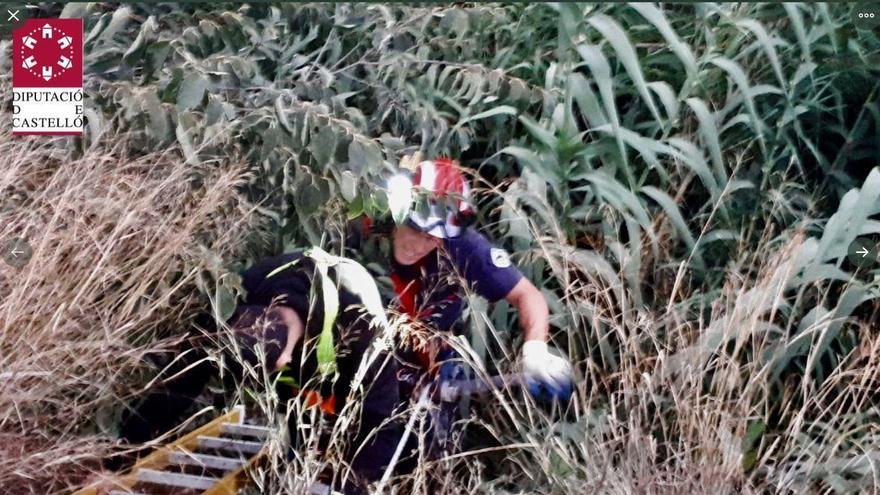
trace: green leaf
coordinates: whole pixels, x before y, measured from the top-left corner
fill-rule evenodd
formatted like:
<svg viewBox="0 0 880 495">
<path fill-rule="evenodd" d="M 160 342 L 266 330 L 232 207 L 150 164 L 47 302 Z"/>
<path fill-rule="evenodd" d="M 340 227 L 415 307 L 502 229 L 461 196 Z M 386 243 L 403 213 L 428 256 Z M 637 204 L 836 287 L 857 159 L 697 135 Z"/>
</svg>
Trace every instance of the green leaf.
<svg viewBox="0 0 880 495">
<path fill-rule="evenodd" d="M 300 258 L 280 266 L 273 270 L 268 274 L 266 276 L 267 279 L 276 275 L 289 268 L 296 266 L 300 262 Z"/>
<path fill-rule="evenodd" d="M 562 179 L 555 167 L 546 165 L 543 159 L 536 153 L 526 148 L 514 146 L 508 146 L 501 150 L 500 153 L 507 154 L 515 157 L 523 165 L 535 173 L 544 177 L 555 185 L 561 185 Z"/>
<path fill-rule="evenodd" d="M 780 42 L 785 46 L 788 44 L 781 40 L 772 40 L 763 25 L 755 19 L 743 19 L 736 22 L 737 26 L 744 28 L 751 32 L 757 38 L 758 42 L 767 56 L 779 83 L 782 88 L 786 88 L 786 80 L 783 74 L 782 67 L 775 46 L 775 42 Z"/>
<path fill-rule="evenodd" d="M 663 81 L 654 82 L 648 83 L 648 87 L 656 93 L 664 107 L 669 121 L 672 122 L 677 119 L 679 110 L 679 102 L 671 86 L 667 83 Z"/>
<path fill-rule="evenodd" d="M 308 148 L 318 165 L 322 170 L 327 168 L 330 164 L 331 158 L 334 157 L 337 144 L 337 137 L 335 132 L 331 126 L 327 125 L 321 127 L 317 133 L 310 136 L 310 140 Z"/>
<path fill-rule="evenodd" d="M 516 115 L 517 109 L 511 106 L 501 105 L 488 110 L 465 118 L 459 121 L 456 125 L 456 127 L 460 127 L 467 123 L 499 115 Z"/>
<path fill-rule="evenodd" d="M 388 329 L 389 325 L 380 293 L 375 281 L 367 269 L 355 261 L 347 258 L 337 257 L 338 262 L 335 266 L 338 277 L 339 284 L 352 294 L 358 298 L 366 311 L 372 318 L 371 325 L 384 329 Z"/>
<path fill-rule="evenodd" d="M 627 256 L 621 256 L 619 260 L 624 276 L 627 282 L 633 303 L 637 306 L 641 306 L 643 302 L 641 291 L 641 281 L 640 277 L 642 264 L 642 236 L 639 231 L 639 226 L 632 216 L 626 216 L 624 219 L 627 231 L 629 252 Z M 654 252 L 656 257 L 658 252 L 655 248 Z"/>
<path fill-rule="evenodd" d="M 608 40 L 630 77 L 660 127 L 664 125 L 645 80 L 635 49 L 624 31 L 616 21 L 609 17 L 602 14 L 596 14 L 588 19 L 589 24 L 594 27 Z"/>
<path fill-rule="evenodd" d="M 312 248 L 305 253 L 314 260 L 318 276 L 316 281 L 320 287 L 321 292 L 320 296 L 323 307 L 323 318 L 321 334 L 318 339 L 316 354 L 317 352 L 318 369 L 323 378 L 335 373 L 337 365 L 333 332 L 339 309 L 339 295 L 335 284 L 329 276 L 328 271 L 328 263 L 315 256 L 321 248 Z M 313 283 L 313 294 L 315 284 Z"/>
<path fill-rule="evenodd" d="M 231 288 L 223 284 L 218 284 L 215 296 L 215 302 L 218 319 L 225 321 L 232 317 L 235 312 L 237 304 L 237 293 Z"/>
<path fill-rule="evenodd" d="M 286 365 L 285 367 L 276 379 L 277 383 L 283 384 L 292 387 L 301 388 L 301 386 L 296 378 L 284 373 L 290 370 Z"/>
<path fill-rule="evenodd" d="M 812 308 L 801 318 L 793 338 L 787 342 L 780 343 L 773 348 L 773 352 L 767 353 L 771 380 L 777 381 L 788 366 L 792 359 L 804 355 L 809 348 L 811 342 L 815 341 L 816 335 L 826 332 L 833 313 L 820 304 Z"/>
<path fill-rule="evenodd" d="M 722 57 L 716 57 L 709 62 L 721 68 L 726 72 L 739 88 L 742 94 L 748 114 L 749 114 L 753 131 L 757 134 L 762 153 L 766 157 L 767 149 L 764 134 L 764 124 L 758 115 L 757 109 L 755 105 L 751 87 L 750 87 L 747 76 L 739 64 L 729 59 Z"/>
<path fill-rule="evenodd" d="M 468 16 L 466 11 L 457 8 L 453 8 L 445 11 L 441 22 L 441 26 L 446 29 L 449 29 L 455 33 L 457 37 L 461 37 L 468 32 L 470 25 Z"/>
<path fill-rule="evenodd" d="M 594 131 L 612 134 L 616 134 L 617 138 L 620 142 L 630 146 L 636 150 L 639 157 L 643 160 L 654 170 L 655 170 L 663 176 L 664 180 L 668 180 L 668 174 L 659 160 L 657 154 L 663 154 L 673 156 L 677 153 L 675 149 L 659 141 L 645 137 L 631 130 L 618 126 L 616 132 L 612 126 L 605 125 L 594 129 Z M 626 152 L 625 147 L 621 152 L 625 155 Z"/>
<path fill-rule="evenodd" d="M 144 94 L 142 98 L 142 109 L 147 114 L 149 121 L 149 125 L 147 128 L 148 133 L 155 139 L 160 142 L 167 140 L 170 130 L 168 116 L 159 99 L 155 91 L 151 89 Z"/>
<path fill-rule="evenodd" d="M 157 28 L 157 24 L 154 16 L 149 16 L 145 22 L 141 25 L 141 28 L 135 40 L 123 55 L 123 60 L 126 64 L 133 65 L 143 52 L 145 47 L 154 39 Z"/>
<path fill-rule="evenodd" d="M 309 176 L 303 180 L 302 185 L 296 188 L 294 198 L 300 213 L 306 215 L 310 215 L 316 212 L 320 208 L 327 203 L 330 198 L 329 182 L 325 179 L 319 176 Z"/>
<path fill-rule="evenodd" d="M 67 2 L 58 17 L 60 18 L 83 18 L 90 13 L 89 12 L 94 4 L 82 2 Z"/>
<path fill-rule="evenodd" d="M 682 63 L 689 79 L 695 78 L 698 70 L 696 60 L 688 44 L 682 42 L 664 14 L 654 3 L 636 3 L 634 2 L 627 4 L 635 10 L 653 25 L 661 34 L 666 41 L 669 47 Z"/>
<path fill-rule="evenodd" d="M 179 110 L 190 110 L 200 105 L 209 86 L 209 81 L 204 75 L 195 73 L 186 76 L 181 83 L 177 96 L 177 106 Z"/>
<path fill-rule="evenodd" d="M 878 296 L 876 291 L 870 292 L 857 283 L 846 287 L 835 308 L 825 331 L 821 332 L 814 346 L 809 354 L 806 365 L 807 369 L 815 372 L 820 363 L 820 359 L 828 352 L 832 352 L 831 345 L 837 339 L 844 324 L 848 322 L 852 313 L 857 307 L 866 302 L 877 300 Z"/>
<path fill-rule="evenodd" d="M 692 250 L 695 244 L 695 240 L 688 227 L 684 218 L 672 197 L 663 191 L 651 186 L 645 186 L 640 190 L 659 204 L 667 214 L 667 216 L 678 231 L 688 248 Z"/>
<path fill-rule="evenodd" d="M 507 100 L 515 103 L 529 100 L 531 96 L 530 90 L 526 83 L 521 80 L 516 78 L 511 78 L 510 83 Z"/>
<path fill-rule="evenodd" d="M 715 119 L 711 113 L 703 100 L 694 97 L 686 100 L 686 102 L 697 118 L 699 125 L 699 135 L 704 145 L 708 148 L 713 165 L 715 175 L 720 184 L 726 184 L 727 180 L 727 174 L 725 170 L 720 143 L 720 134 L 717 127 Z"/>
<path fill-rule="evenodd" d="M 603 110 L 597 96 L 593 91 L 588 81 L 580 73 L 574 72 L 568 78 L 567 90 L 570 92 L 577 103 L 581 113 L 591 127 L 597 127 L 608 123 L 608 119 Z"/>
<path fill-rule="evenodd" d="M 809 63 L 812 61 L 810 44 L 807 38 L 803 17 L 800 11 L 800 5 L 788 2 L 783 2 L 782 5 L 792 23 L 798 43 L 800 46 L 803 58 Z"/>
<path fill-rule="evenodd" d="M 745 436 L 744 435 L 741 446 L 743 454 L 743 469 L 747 472 L 754 468 L 757 463 L 757 450 L 761 438 L 766 430 L 766 424 L 762 421 L 753 421 L 749 423 Z"/>
<path fill-rule="evenodd" d="M 356 172 L 359 176 L 365 173 L 379 173 L 384 167 L 384 159 L 382 151 L 377 144 L 370 140 L 366 140 L 358 136 L 354 136 L 348 148 L 348 153 L 349 165 L 352 171 Z"/>
<path fill-rule="evenodd" d="M 679 151 L 674 155 L 681 159 L 683 163 L 693 170 L 710 193 L 713 201 L 718 201 L 721 193 L 719 186 L 702 153 L 694 144 L 684 138 L 668 138 L 668 143 Z"/>
<path fill-rule="evenodd" d="M 177 140 L 180 145 L 186 161 L 186 163 L 192 164 L 196 164 L 200 163 L 195 147 L 186 129 L 181 122 L 179 122 L 175 129 L 175 133 Z"/>
<path fill-rule="evenodd" d="M 700 237 L 698 243 L 700 246 L 714 242 L 721 241 L 740 241 L 742 238 L 741 233 L 737 231 L 724 229 L 718 229 L 707 233 Z"/>
<path fill-rule="evenodd" d="M 365 213 L 364 201 L 364 197 L 358 193 L 347 205 L 347 219 L 351 220 L 359 217 Z"/>
<path fill-rule="evenodd" d="M 376 190 L 373 195 L 375 206 L 381 210 L 385 210 L 380 203 L 384 200 L 387 208 L 390 212 L 395 223 L 399 225 L 402 224 L 413 209 L 414 198 L 412 184 L 411 180 L 403 175 L 399 174 L 395 174 L 387 180 L 387 194 L 382 193 L 386 191 Z"/>
<path fill-rule="evenodd" d="M 171 44 L 167 41 L 160 41 L 150 44 L 146 47 L 144 57 L 144 68 L 145 80 L 149 80 L 152 75 L 163 67 L 166 60 L 171 51 Z"/>
<path fill-rule="evenodd" d="M 555 150 L 557 146 L 558 141 L 555 135 L 528 116 L 522 115 L 518 118 L 524 125 L 531 136 L 551 150 Z"/>
<path fill-rule="evenodd" d="M 84 107 L 83 112 L 87 126 L 90 139 L 90 148 L 96 146 L 100 139 L 105 129 L 103 115 L 88 107 Z"/>
<path fill-rule="evenodd" d="M 616 209 L 622 213 L 626 213 L 635 218 L 646 232 L 653 237 L 651 219 L 644 207 L 637 196 L 614 178 L 601 171 L 590 172 L 574 177 L 573 180 L 586 180 L 593 185 L 573 188 L 573 191 L 581 191 L 591 187 L 599 197 L 608 202 Z"/>
<path fill-rule="evenodd" d="M 213 95 L 209 95 L 208 103 L 205 109 L 205 123 L 209 126 L 219 123 L 224 117 L 229 121 L 234 115 L 231 105 L 223 101 L 219 98 Z"/>
<path fill-rule="evenodd" d="M 628 160 L 623 137 L 620 132 L 621 126 L 616 106 L 610 67 L 607 59 L 598 47 L 586 44 L 580 44 L 576 49 L 590 69 L 599 89 L 605 111 L 610 121 L 612 135 L 616 140 L 623 163 L 623 168 L 631 187 L 635 187 L 635 180 L 628 165 Z"/>
<path fill-rule="evenodd" d="M 852 189 L 845 194 L 841 200 L 837 211 L 831 216 L 826 224 L 820 241 L 818 253 L 822 261 L 843 258 L 846 254 L 847 246 L 858 236 L 869 216 L 876 214 L 880 208 L 880 168 L 873 168 L 860 189 Z"/>
<path fill-rule="evenodd" d="M 131 7 L 125 6 L 116 9 L 113 13 L 110 21 L 105 29 L 101 33 L 99 39 L 105 42 L 111 41 L 114 36 L 125 28 L 131 18 L 132 11 Z"/>
<path fill-rule="evenodd" d="M 339 175 L 339 185 L 340 193 L 346 202 L 350 202 L 354 200 L 357 195 L 358 178 L 351 172 L 349 171 L 342 171 Z"/>
</svg>

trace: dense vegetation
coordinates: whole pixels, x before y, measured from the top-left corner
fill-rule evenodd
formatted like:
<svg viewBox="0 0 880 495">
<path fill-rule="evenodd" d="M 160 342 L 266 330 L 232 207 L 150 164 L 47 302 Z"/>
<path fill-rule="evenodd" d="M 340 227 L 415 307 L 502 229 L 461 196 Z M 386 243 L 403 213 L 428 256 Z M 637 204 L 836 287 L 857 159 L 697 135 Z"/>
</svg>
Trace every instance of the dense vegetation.
<svg viewBox="0 0 880 495">
<path fill-rule="evenodd" d="M 511 391 L 480 408 L 476 419 L 491 436 L 492 451 L 449 458 L 418 470 L 401 493 L 426 493 L 429 477 L 447 480 L 440 492 L 552 493 L 866 491 L 879 484 L 878 355 L 879 265 L 857 270 L 845 257 L 855 237 L 880 235 L 880 80 L 878 31 L 855 30 L 846 4 L 390 4 L 89 4 L 46 7 L 46 11 L 85 19 L 87 128 L 83 139 L 5 140 L 0 145 L 0 238 L 26 233 L 40 238 L 32 265 L 0 279 L 0 433 L 21 451 L 0 457 L 0 484 L 38 493 L 59 488 L 108 449 L 122 401 L 145 381 L 143 353 L 167 346 L 200 308 L 228 316 L 236 294 L 235 269 L 260 256 L 310 244 L 341 252 L 343 227 L 351 217 L 388 215 L 382 180 L 405 154 L 452 155 L 474 171 L 482 228 L 506 247 L 551 302 L 555 344 L 569 354 L 581 377 L 577 399 L 562 419 Z M 516 359 L 518 333 L 508 311 L 473 300 L 470 315 L 475 353 L 504 369 Z M 266 491 L 294 487 L 320 461 L 307 455 L 288 466 L 276 460 L 258 477 Z M 9 45 L 4 40 L 2 65 L 8 67 Z M 44 471 L 49 458 L 61 474 Z"/>
</svg>

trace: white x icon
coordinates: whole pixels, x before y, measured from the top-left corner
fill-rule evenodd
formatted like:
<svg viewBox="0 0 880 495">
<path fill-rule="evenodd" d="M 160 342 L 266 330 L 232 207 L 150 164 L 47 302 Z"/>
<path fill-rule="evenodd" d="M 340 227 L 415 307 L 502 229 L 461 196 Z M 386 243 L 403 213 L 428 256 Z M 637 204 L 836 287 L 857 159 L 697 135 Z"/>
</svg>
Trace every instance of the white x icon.
<svg viewBox="0 0 880 495">
<path fill-rule="evenodd" d="M 18 17 L 17 16 L 19 12 L 19 10 L 14 11 L 14 12 L 10 10 L 6 10 L 9 16 L 7 20 L 7 22 L 9 22 L 13 20 L 18 21 L 19 21 Z"/>
</svg>

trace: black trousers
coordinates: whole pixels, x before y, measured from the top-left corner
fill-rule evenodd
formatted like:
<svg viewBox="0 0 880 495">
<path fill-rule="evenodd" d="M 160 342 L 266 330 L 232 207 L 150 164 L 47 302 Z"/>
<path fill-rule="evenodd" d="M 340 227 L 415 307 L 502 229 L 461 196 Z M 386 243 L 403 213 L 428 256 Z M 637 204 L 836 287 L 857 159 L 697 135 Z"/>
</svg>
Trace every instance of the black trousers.
<svg viewBox="0 0 880 495">
<path fill-rule="evenodd" d="M 216 348 L 230 342 L 229 336 L 219 335 L 209 322 L 201 322 L 202 331 L 193 333 L 183 341 L 172 363 L 162 371 L 147 394 L 134 408 L 127 410 L 123 417 L 120 436 L 126 442 L 135 444 L 149 441 L 177 426 L 189 413 L 209 382 L 220 375 L 224 376 L 224 389 L 232 390 L 245 379 L 245 366 L 268 366 L 270 371 L 286 344 L 287 329 L 280 320 L 267 317 L 265 306 L 245 306 L 238 309 L 230 321 L 238 353 L 230 346 L 217 356 Z M 399 423 L 386 421 L 400 404 L 395 360 L 382 357 L 368 369 L 362 398 L 362 408 L 348 442 L 349 448 L 345 457 L 351 464 L 357 479 L 353 486 L 348 479 L 346 492 L 358 493 L 363 481 L 375 481 L 381 477 L 397 446 L 402 428 Z M 340 340 L 340 346 L 346 347 L 340 354 L 339 373 L 353 375 L 371 341 L 370 335 L 362 330 Z M 277 391 L 282 403 L 294 397 L 295 391 L 289 384 L 278 382 Z M 135 459 L 117 459 L 108 463 L 108 468 L 118 470 Z M 294 433 L 296 424 L 301 418 L 290 416 L 289 431 Z M 291 448 L 296 449 L 296 435 L 291 435 Z M 218 359 L 221 355 L 224 369 L 221 374 Z M 337 405 L 344 404 L 337 396 Z M 295 350 L 294 360 L 299 356 Z"/>
<path fill-rule="evenodd" d="M 127 410 L 123 416 L 120 437 L 130 443 L 144 443 L 175 427 L 183 420 L 207 385 L 214 377 L 224 376 L 224 388 L 228 389 L 245 376 L 245 366 L 273 365 L 286 344 L 287 330 L 280 318 L 261 307 L 246 306 L 239 309 L 230 321 L 240 356 L 233 351 L 229 337 L 220 335 L 213 324 L 205 318 L 197 324 L 198 330 L 191 332 L 178 348 L 171 362 L 154 380 L 154 384 L 145 397 L 135 408 Z M 225 352 L 212 356 L 210 351 L 225 347 Z M 221 356 L 225 369 L 222 373 L 216 358 Z"/>
</svg>

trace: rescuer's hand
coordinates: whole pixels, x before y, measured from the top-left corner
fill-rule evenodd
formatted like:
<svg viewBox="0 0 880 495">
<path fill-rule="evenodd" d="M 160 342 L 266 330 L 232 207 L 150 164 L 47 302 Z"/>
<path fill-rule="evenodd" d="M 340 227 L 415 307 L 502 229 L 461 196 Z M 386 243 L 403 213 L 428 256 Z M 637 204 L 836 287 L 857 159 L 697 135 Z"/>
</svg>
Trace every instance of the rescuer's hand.
<svg viewBox="0 0 880 495">
<path fill-rule="evenodd" d="M 546 401 L 556 399 L 567 402 L 571 396 L 573 387 L 572 382 L 572 368 L 568 360 L 549 352 L 547 343 L 540 340 L 529 340 L 524 343 L 522 353 L 522 370 L 529 392 L 537 399 Z"/>
</svg>

